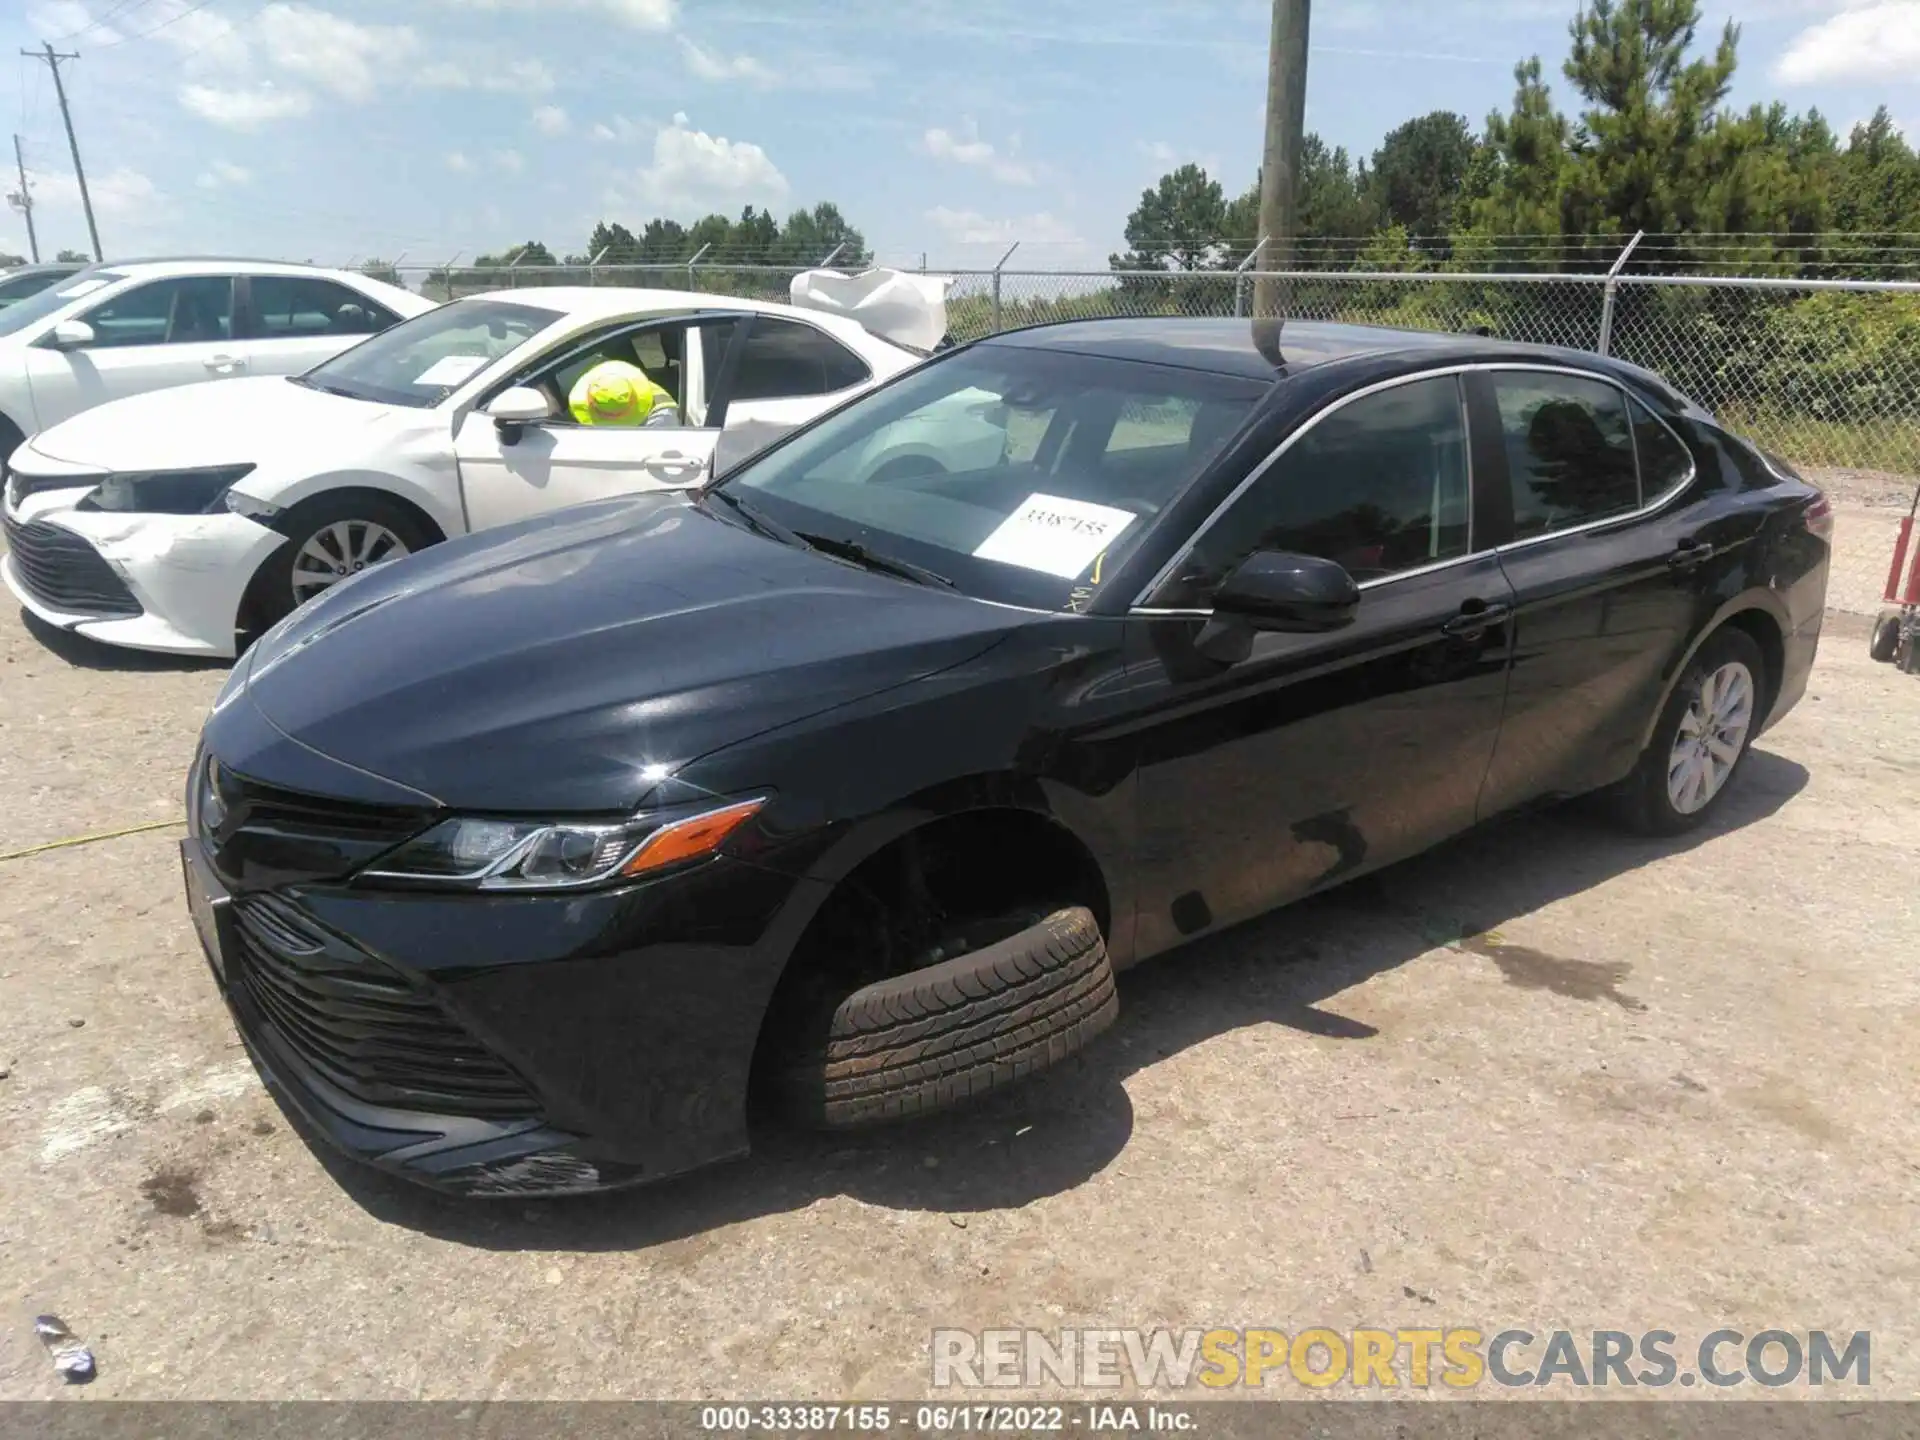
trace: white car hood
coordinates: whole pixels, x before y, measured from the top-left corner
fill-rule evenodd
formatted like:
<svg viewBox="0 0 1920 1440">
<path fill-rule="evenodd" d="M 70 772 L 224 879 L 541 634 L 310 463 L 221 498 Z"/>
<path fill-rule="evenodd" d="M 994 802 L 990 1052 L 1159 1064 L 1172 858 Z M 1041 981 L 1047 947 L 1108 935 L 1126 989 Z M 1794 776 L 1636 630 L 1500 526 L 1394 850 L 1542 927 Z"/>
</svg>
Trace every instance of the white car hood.
<svg viewBox="0 0 1920 1440">
<path fill-rule="evenodd" d="M 286 378 L 262 376 L 199 383 L 153 391 L 107 403 L 85 411 L 33 437 L 29 448 L 51 459 L 99 471 L 123 472 L 262 463 L 277 454 L 305 454 L 419 418 L 421 411 L 346 398 L 299 385 Z"/>
</svg>

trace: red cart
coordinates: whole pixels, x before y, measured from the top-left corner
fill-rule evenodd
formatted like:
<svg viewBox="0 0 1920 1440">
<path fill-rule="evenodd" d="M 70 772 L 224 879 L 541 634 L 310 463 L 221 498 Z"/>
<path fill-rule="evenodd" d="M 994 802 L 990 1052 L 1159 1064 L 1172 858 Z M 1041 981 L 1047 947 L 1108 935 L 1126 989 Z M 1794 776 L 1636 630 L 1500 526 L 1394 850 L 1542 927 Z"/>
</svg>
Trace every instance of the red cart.
<svg viewBox="0 0 1920 1440">
<path fill-rule="evenodd" d="M 1877 619 L 1870 642 L 1870 655 L 1875 661 L 1895 663 L 1903 673 L 1920 673 L 1920 546 L 1914 545 L 1916 514 L 1920 514 L 1920 486 L 1916 487 L 1914 501 L 1900 526 L 1883 599 L 1886 606 Z"/>
</svg>

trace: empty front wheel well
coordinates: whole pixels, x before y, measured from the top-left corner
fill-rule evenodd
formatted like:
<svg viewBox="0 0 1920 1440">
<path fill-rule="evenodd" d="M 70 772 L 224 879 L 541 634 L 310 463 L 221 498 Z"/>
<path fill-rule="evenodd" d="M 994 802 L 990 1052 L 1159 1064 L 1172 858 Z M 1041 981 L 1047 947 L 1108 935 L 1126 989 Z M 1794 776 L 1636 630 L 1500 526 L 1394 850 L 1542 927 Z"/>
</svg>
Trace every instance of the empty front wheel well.
<svg viewBox="0 0 1920 1440">
<path fill-rule="evenodd" d="M 762 1055 L 793 1026 L 804 1023 L 822 1007 L 871 982 L 915 969 L 953 948 L 970 924 L 1076 904 L 1091 910 L 1104 935 L 1111 921 L 1111 901 L 1099 864 L 1081 840 L 1051 818 L 1028 810 L 996 808 L 969 811 L 937 819 L 887 843 L 839 881 L 805 928 L 782 975 L 762 1024 L 758 1049 Z"/>
</svg>

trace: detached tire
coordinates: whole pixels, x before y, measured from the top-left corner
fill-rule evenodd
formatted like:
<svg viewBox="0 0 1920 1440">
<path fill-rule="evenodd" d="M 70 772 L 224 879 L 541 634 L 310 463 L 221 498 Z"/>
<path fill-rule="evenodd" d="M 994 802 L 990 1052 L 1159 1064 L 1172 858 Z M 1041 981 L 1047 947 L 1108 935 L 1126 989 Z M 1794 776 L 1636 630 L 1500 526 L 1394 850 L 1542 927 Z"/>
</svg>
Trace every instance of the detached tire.
<svg viewBox="0 0 1920 1440">
<path fill-rule="evenodd" d="M 1603 794 L 1614 817 L 1628 829 L 1649 836 L 1674 836 L 1697 827 L 1719 808 L 1736 781 L 1762 723 L 1770 682 L 1760 647 L 1742 630 L 1726 628 L 1711 636 L 1688 665 L 1666 703 L 1633 773 Z M 1686 776 L 1703 772 L 1710 780 L 1698 789 L 1690 789 Z"/>
<path fill-rule="evenodd" d="M 796 1120 L 819 1128 L 844 1129 L 934 1112 L 985 1095 L 1043 1070 L 1080 1050 L 1114 1021 L 1118 1006 L 1113 974 L 1097 923 L 1088 909 L 1061 908 L 1039 923 L 991 946 L 857 989 L 835 1007 L 820 1039 L 785 1057 L 774 1082 L 780 1107 Z"/>
<path fill-rule="evenodd" d="M 1877 619 L 1870 639 L 1869 654 L 1872 660 L 1879 663 L 1892 663 L 1895 659 L 1901 641 L 1902 621 L 1899 613 L 1883 613 Z"/>
</svg>

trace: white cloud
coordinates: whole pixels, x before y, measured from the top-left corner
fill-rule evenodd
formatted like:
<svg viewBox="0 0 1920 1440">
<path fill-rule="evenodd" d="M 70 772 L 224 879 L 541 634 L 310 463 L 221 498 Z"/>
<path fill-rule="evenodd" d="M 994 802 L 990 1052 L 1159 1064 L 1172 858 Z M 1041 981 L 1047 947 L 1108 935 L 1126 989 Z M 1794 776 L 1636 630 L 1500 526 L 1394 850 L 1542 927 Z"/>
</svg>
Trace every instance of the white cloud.
<svg viewBox="0 0 1920 1440">
<path fill-rule="evenodd" d="M 89 175 L 88 188 L 92 206 L 99 220 L 130 218 L 151 221 L 166 198 L 149 177 L 127 166 Z M 28 171 L 28 181 L 36 200 L 36 210 L 78 214 L 81 209 L 77 182 L 70 174 Z"/>
<path fill-rule="evenodd" d="M 744 203 L 772 204 L 786 199 L 790 184 L 760 145 L 715 136 L 693 128 L 686 114 L 678 112 L 670 125 L 654 134 L 652 163 L 633 176 L 629 186 L 616 187 L 609 195 L 609 204 L 639 200 L 669 213 L 693 217 L 716 210 L 731 210 Z"/>
<path fill-rule="evenodd" d="M 457 173 L 471 173 L 475 168 L 474 162 L 461 151 L 450 152 L 444 157 L 447 167 Z"/>
<path fill-rule="evenodd" d="M 490 158 L 494 166 L 507 173 L 514 174 L 521 173 L 525 167 L 524 157 L 516 150 L 505 149 L 493 152 Z"/>
<path fill-rule="evenodd" d="M 676 19 L 677 0 L 443 0 L 446 4 L 466 10 L 536 10 L 549 13 L 562 9 L 593 13 L 639 30 L 662 31 L 671 29 Z"/>
<path fill-rule="evenodd" d="M 280 89 L 270 81 L 241 88 L 224 88 L 202 84 L 186 84 L 179 92 L 180 101 L 187 110 L 215 124 L 234 129 L 250 129 L 275 121 L 307 115 L 312 107 L 311 97 L 302 91 Z"/>
<path fill-rule="evenodd" d="M 1069 223 L 1047 212 L 993 220 L 977 212 L 938 206 L 926 212 L 926 217 L 953 242 L 966 245 L 1026 243 L 1053 245 L 1084 245 L 1085 241 Z"/>
<path fill-rule="evenodd" d="M 922 137 L 921 148 L 928 156 L 966 166 L 982 169 L 1003 183 L 1024 186 L 1035 185 L 1037 178 L 1033 169 L 1012 156 L 1000 154 L 993 145 L 979 138 L 974 123 L 968 119 L 963 128 L 965 134 L 957 134 L 943 128 L 929 128 Z"/>
<path fill-rule="evenodd" d="M 214 160 L 196 179 L 196 186 L 205 189 L 216 189 L 226 186 L 245 185 L 252 180 L 252 172 L 244 167 L 222 160 Z"/>
<path fill-rule="evenodd" d="M 858 65 L 817 54 L 783 52 L 777 66 L 745 53 L 730 55 L 704 47 L 683 35 L 678 38 L 691 75 L 705 82 L 743 84 L 762 90 L 851 91 L 869 89 L 872 84 L 872 73 Z"/>
<path fill-rule="evenodd" d="M 1776 79 L 1788 84 L 1810 84 L 1825 81 L 1905 80 L 1920 69 L 1920 0 L 1883 0 L 1879 3 L 1854 6 L 1796 34 L 1773 68 Z"/>
<path fill-rule="evenodd" d="M 419 35 L 409 26 L 363 25 L 306 5 L 274 2 L 260 11 L 253 24 L 264 59 L 276 68 L 298 76 L 349 101 L 363 102 L 373 96 L 379 75 L 404 65 L 420 49 Z"/>
<path fill-rule="evenodd" d="M 535 108 L 531 117 L 534 127 L 544 135 L 557 137 L 566 134 L 570 127 L 570 120 L 565 109 L 556 105 L 546 105 Z"/>
<path fill-rule="evenodd" d="M 112 43 L 122 38 L 120 32 L 104 22 L 123 6 L 103 3 L 99 16 L 90 7 L 75 0 L 48 0 L 27 12 L 27 19 L 35 38 L 54 40 L 78 39 L 92 45 Z"/>
<path fill-rule="evenodd" d="M 707 81 L 737 81 L 769 89 L 778 81 L 774 72 L 760 60 L 745 54 L 729 56 L 702 47 L 683 35 L 679 40 L 690 71 L 696 78 Z"/>
<path fill-rule="evenodd" d="M 411 77 L 415 83 L 428 88 L 466 90 L 534 96 L 546 94 L 555 88 L 556 80 L 550 68 L 538 59 L 521 59 L 501 64 L 483 56 L 462 61 L 450 60 L 436 61 L 418 69 Z"/>
</svg>

